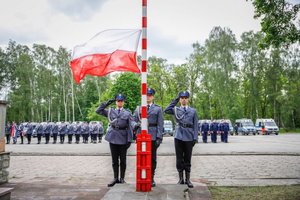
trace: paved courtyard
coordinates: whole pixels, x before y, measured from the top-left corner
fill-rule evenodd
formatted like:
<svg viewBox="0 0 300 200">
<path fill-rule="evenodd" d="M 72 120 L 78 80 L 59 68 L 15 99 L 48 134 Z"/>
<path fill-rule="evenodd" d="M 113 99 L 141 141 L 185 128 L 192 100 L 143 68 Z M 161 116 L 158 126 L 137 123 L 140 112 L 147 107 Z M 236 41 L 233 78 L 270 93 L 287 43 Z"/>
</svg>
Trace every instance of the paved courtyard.
<svg viewBox="0 0 300 200">
<path fill-rule="evenodd" d="M 24 194 L 30 199 L 38 198 L 43 199 L 52 198 L 53 194 L 59 195 L 61 199 L 80 199 L 80 192 L 86 197 L 87 191 L 90 196 L 88 199 L 99 199 L 104 196 L 108 189 L 105 185 L 112 179 L 111 160 L 108 145 L 105 141 L 100 144 L 29 144 L 6 145 L 6 151 L 11 151 L 11 158 L 9 172 L 10 179 L 8 184 L 16 188 L 12 195 L 13 199 L 24 199 Z M 195 186 L 209 185 L 228 186 L 248 186 L 281 185 L 300 184 L 300 134 L 289 134 L 291 135 L 268 136 L 231 136 L 228 144 L 220 143 L 214 144 L 210 143 L 206 144 L 200 143 L 196 144 L 193 154 L 192 163 L 192 180 Z M 176 184 L 177 180 L 177 172 L 175 166 L 174 146 L 172 137 L 166 137 L 159 150 L 158 164 L 156 178 L 157 185 L 172 184 Z M 135 185 L 135 148 L 134 144 L 130 147 L 127 162 L 126 180 L 129 185 Z M 74 197 L 69 195 L 73 193 Z"/>
</svg>

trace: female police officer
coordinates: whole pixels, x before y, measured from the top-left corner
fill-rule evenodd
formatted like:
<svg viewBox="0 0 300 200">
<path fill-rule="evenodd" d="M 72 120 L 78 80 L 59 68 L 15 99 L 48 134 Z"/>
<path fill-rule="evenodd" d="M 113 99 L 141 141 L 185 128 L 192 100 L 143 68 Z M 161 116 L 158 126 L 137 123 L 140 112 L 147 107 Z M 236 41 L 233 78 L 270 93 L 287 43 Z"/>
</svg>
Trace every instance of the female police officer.
<svg viewBox="0 0 300 200">
<path fill-rule="evenodd" d="M 184 184 L 183 171 L 185 171 L 186 178 L 185 181 L 189 188 L 194 187 L 190 180 L 191 163 L 192 151 L 193 147 L 198 141 L 198 118 L 197 113 L 195 109 L 188 106 L 189 92 L 185 91 L 184 92 L 180 92 L 178 96 L 171 102 L 165 110 L 166 115 L 167 114 L 175 115 L 176 125 L 174 137 L 176 156 L 176 166 L 179 173 L 179 180 L 178 184 Z M 176 108 L 176 104 L 180 101 L 181 106 Z"/>
<path fill-rule="evenodd" d="M 125 178 L 126 164 L 126 158 L 127 150 L 130 146 L 133 137 L 132 128 L 133 119 L 130 111 L 123 108 L 125 99 L 125 95 L 119 94 L 115 96 L 115 99 L 110 100 L 101 104 L 96 111 L 97 114 L 102 115 L 108 118 L 109 122 L 109 126 L 106 134 L 105 139 L 109 142 L 112 159 L 112 163 L 114 178 L 112 182 L 108 184 L 108 187 L 112 187 L 117 183 L 125 183 L 124 176 Z M 114 102 L 116 102 L 116 108 L 111 108 L 111 106 L 108 110 L 104 109 Z M 120 180 L 119 177 L 119 159 L 120 161 Z"/>
</svg>

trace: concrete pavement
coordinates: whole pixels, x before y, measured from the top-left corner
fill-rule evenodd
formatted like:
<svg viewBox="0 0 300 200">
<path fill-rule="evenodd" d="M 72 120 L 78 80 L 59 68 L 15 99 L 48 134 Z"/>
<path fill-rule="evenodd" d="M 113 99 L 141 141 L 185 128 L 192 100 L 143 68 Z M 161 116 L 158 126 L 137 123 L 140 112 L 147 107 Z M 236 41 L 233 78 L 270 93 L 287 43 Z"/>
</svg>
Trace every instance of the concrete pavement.
<svg viewBox="0 0 300 200">
<path fill-rule="evenodd" d="M 12 194 L 12 199 L 98 199 L 104 198 L 116 189 L 109 190 L 106 185 L 112 178 L 111 161 L 108 144 L 105 142 L 101 144 L 54 144 L 6 145 L 6 151 L 10 149 L 12 153 L 9 171 L 10 180 L 8 186 L 16 187 Z M 199 143 L 195 146 L 192 161 L 192 181 L 196 188 L 207 187 L 204 185 L 231 186 L 248 186 L 281 185 L 300 184 L 300 135 L 295 134 L 291 135 L 267 136 L 230 136 L 230 143 L 205 144 Z M 176 189 L 177 175 L 175 160 L 173 138 L 169 137 L 165 139 L 158 152 L 159 156 L 156 177 L 158 195 L 156 199 L 160 199 L 164 195 L 168 194 L 168 185 L 173 185 Z M 135 186 L 135 148 L 131 145 L 127 162 L 126 180 L 128 184 L 123 186 L 117 185 L 121 192 L 126 187 L 128 191 Z M 198 199 L 206 195 L 190 192 L 191 199 Z M 164 191 L 163 195 L 158 191 Z"/>
<path fill-rule="evenodd" d="M 221 143 L 218 136 L 218 143 L 214 144 L 209 142 L 210 143 L 205 144 L 201 142 L 201 138 L 199 138 L 199 143 L 194 146 L 193 155 L 295 155 L 300 156 L 300 134 L 286 134 L 282 135 L 271 135 L 229 136 L 229 144 Z M 109 144 L 105 140 L 100 144 L 60 144 L 41 144 L 37 145 L 36 138 L 34 138 L 32 144 L 28 145 L 29 144 L 12 144 L 6 145 L 6 151 L 10 151 L 14 155 L 55 155 L 59 156 L 64 155 L 87 155 L 110 156 Z M 158 156 L 175 156 L 175 151 L 174 146 L 173 137 L 165 137 L 158 151 Z M 128 155 L 135 156 L 136 154 L 134 145 L 132 145 L 128 151 Z"/>
</svg>

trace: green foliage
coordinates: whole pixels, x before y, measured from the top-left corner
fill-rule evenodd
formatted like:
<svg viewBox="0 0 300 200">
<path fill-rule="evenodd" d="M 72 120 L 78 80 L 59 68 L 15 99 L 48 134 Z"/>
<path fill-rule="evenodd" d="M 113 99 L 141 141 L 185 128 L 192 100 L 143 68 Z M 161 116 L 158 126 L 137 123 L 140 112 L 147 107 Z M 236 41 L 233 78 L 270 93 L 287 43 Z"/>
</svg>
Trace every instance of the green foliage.
<svg viewBox="0 0 300 200">
<path fill-rule="evenodd" d="M 265 37 L 263 33 L 246 32 L 242 34 L 239 42 L 229 28 L 214 27 L 204 44 L 193 43 L 193 51 L 187 58 L 186 62 L 180 65 L 169 64 L 165 59 L 153 56 L 148 59 L 148 86 L 156 89 L 155 102 L 164 109 L 181 91 L 188 90 L 191 94 L 190 100 L 191 106 L 196 108 L 200 119 L 208 119 L 229 118 L 233 121 L 238 118 L 273 118 L 280 127 L 295 129 L 300 127 L 300 51 L 299 46 L 293 45 L 288 48 L 274 48 L 260 49 L 257 44 Z M 113 98 L 117 93 L 123 93 L 127 97 L 125 108 L 134 111 L 137 105 L 141 103 L 140 75 L 132 73 L 118 73 L 103 77 L 85 77 L 79 85 L 74 83 L 72 73 L 69 66 L 70 52 L 61 46 L 56 50 L 48 46 L 35 44 L 32 48 L 10 41 L 6 49 L 0 49 L 0 87 L 9 86 L 10 90 L 7 117 L 7 121 L 73 121 L 102 121 L 107 127 L 107 119 L 95 113 L 99 105 L 103 102 Z M 164 115 L 165 119 L 173 120 L 172 116 Z"/>
<path fill-rule="evenodd" d="M 124 107 L 132 112 L 133 112 L 140 103 L 141 97 L 141 81 L 139 75 L 132 73 L 121 73 L 116 79 L 113 83 L 111 90 L 109 92 L 109 98 L 112 99 L 116 96 L 114 95 L 120 94 L 120 93 L 126 96 Z"/>
<path fill-rule="evenodd" d="M 285 0 L 252 0 L 255 9 L 255 13 L 254 18 L 261 18 L 261 30 L 265 33 L 264 37 L 259 44 L 260 44 L 260 47 L 265 48 L 272 46 L 276 47 L 276 48 L 280 47 L 284 45 L 289 45 L 295 43 L 300 42 L 300 30 L 299 26 L 300 22 L 299 15 L 300 3 L 294 5 L 290 3 Z"/>
</svg>

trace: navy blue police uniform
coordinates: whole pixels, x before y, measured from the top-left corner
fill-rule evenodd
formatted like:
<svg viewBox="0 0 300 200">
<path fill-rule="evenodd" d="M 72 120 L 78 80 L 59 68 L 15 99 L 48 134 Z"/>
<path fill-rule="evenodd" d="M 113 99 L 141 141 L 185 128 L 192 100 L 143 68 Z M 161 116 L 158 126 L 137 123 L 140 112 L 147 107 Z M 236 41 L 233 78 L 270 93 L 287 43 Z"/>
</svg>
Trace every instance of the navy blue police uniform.
<svg viewBox="0 0 300 200">
<path fill-rule="evenodd" d="M 207 143 L 207 137 L 209 130 L 209 124 L 205 121 L 201 126 L 202 139 L 203 143 Z"/>
</svg>

